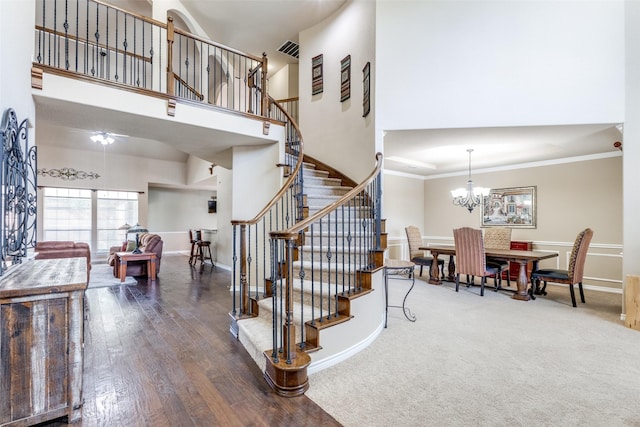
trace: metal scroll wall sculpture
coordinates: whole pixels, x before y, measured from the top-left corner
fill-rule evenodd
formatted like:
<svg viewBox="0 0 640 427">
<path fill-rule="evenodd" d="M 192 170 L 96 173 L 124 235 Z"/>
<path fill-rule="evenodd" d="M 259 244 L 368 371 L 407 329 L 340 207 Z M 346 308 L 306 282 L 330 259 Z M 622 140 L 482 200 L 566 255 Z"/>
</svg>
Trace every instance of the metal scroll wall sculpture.
<svg viewBox="0 0 640 427">
<path fill-rule="evenodd" d="M 27 256 L 27 249 L 35 247 L 36 240 L 36 223 L 37 155 L 36 146 L 29 147 L 28 132 L 28 119 L 23 120 L 19 125 L 14 109 L 7 109 L 3 115 L 0 130 L 0 138 L 2 144 L 0 178 L 1 211 L 0 220 L 0 276 L 4 273 L 13 265 L 20 264 L 23 258 Z"/>
</svg>

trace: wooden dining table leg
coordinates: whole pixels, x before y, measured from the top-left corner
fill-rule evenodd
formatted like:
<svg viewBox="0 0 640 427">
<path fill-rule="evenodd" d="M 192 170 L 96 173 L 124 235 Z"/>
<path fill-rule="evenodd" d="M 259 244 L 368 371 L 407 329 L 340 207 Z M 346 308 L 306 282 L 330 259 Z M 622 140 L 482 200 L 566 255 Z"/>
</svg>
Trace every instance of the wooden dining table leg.
<svg viewBox="0 0 640 427">
<path fill-rule="evenodd" d="M 448 269 L 447 280 L 450 282 L 455 282 L 455 262 L 454 260 L 455 256 L 450 254 L 449 258 Z"/>
<path fill-rule="evenodd" d="M 122 258 L 120 258 L 119 269 L 119 278 L 121 282 L 124 282 L 126 278 L 127 264 L 127 260 Z"/>
<path fill-rule="evenodd" d="M 431 254 L 433 259 L 429 271 L 429 278 L 428 283 L 436 285 L 440 285 L 442 282 L 440 278 L 440 274 L 438 262 L 438 252 L 432 250 Z"/>
<path fill-rule="evenodd" d="M 519 274 L 517 280 L 517 292 L 511 297 L 514 299 L 528 301 L 532 298 L 528 291 L 528 286 L 529 280 L 526 273 L 527 260 L 520 260 L 520 269 Z"/>
</svg>

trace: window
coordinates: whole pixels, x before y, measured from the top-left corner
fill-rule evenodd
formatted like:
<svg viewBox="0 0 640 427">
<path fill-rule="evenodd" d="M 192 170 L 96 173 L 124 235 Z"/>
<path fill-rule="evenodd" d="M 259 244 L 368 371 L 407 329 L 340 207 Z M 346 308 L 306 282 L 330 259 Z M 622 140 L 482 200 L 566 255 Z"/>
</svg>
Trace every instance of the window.
<svg viewBox="0 0 640 427">
<path fill-rule="evenodd" d="M 91 243 L 91 207 L 92 203 L 91 194 L 91 190 L 68 189 L 62 188 L 44 188 L 43 211 L 43 235 L 41 240 L 75 241 Z"/>
<path fill-rule="evenodd" d="M 132 227 L 136 222 L 138 211 L 138 197 L 137 193 L 130 192 L 110 191 L 97 191 L 97 243 L 96 247 L 99 252 L 105 252 L 109 251 L 110 247 L 121 243 L 125 238 L 126 229 L 120 229 L 123 225 L 128 224 Z"/>
<path fill-rule="evenodd" d="M 133 225 L 137 222 L 138 212 L 138 194 L 134 192 L 111 191 L 57 188 L 50 188 L 46 187 L 43 194 L 42 227 L 42 240 L 64 240 L 85 242 L 90 245 L 92 252 L 108 252 L 111 246 L 119 245 L 125 238 L 126 230 L 120 228 L 126 224 Z"/>
</svg>

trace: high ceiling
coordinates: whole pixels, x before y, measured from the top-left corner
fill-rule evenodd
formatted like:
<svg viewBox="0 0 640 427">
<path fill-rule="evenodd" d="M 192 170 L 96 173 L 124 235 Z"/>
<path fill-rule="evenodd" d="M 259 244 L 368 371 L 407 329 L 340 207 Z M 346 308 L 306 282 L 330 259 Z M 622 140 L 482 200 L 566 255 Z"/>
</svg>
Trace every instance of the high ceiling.
<svg viewBox="0 0 640 427">
<path fill-rule="evenodd" d="M 588 125 L 477 128 L 387 131 L 384 138 L 385 156 L 385 169 L 424 177 L 444 175 L 468 171 L 469 161 L 468 149 L 472 149 L 471 158 L 472 170 L 503 167 L 538 162 L 545 162 L 584 156 L 603 156 L 620 154 L 620 150 L 612 144 L 622 140 L 621 126 L 614 124 L 592 124 Z M 393 160 L 394 156 L 419 162 L 423 165 L 412 165 Z"/>
<path fill-rule="evenodd" d="M 265 51 L 269 61 L 269 73 L 279 70 L 288 63 L 297 63 L 296 59 L 277 50 L 286 41 L 299 42 L 298 33 L 320 22 L 335 12 L 344 4 L 346 0 L 180 0 L 192 16 L 197 17 L 199 25 L 206 31 L 211 39 L 251 54 L 259 56 Z"/>
<path fill-rule="evenodd" d="M 473 169 L 505 167 L 510 165 L 583 156 L 614 155 L 620 151 L 612 144 L 623 139 L 618 123 L 565 126 L 440 129 L 387 130 L 384 137 L 385 169 L 424 177 L 466 173 L 468 166 L 468 149 L 474 149 L 471 159 Z M 289 63 L 296 63 L 297 59 L 276 51 L 287 40 L 297 42 L 299 32 L 320 22 L 335 12 L 345 4 L 345 0 L 181 0 L 184 6 L 213 40 L 256 56 L 266 51 L 269 61 L 270 73 Z M 152 156 L 167 160 L 178 160 L 186 158 L 185 153 L 162 143 L 162 135 L 136 134 L 138 126 L 129 126 L 126 121 L 114 116 L 113 123 L 102 123 L 95 131 L 105 128 L 112 132 L 129 135 L 126 144 L 115 144 L 109 149 L 123 154 Z M 85 120 L 83 129 L 70 132 L 61 125 L 65 121 L 60 119 L 38 123 L 59 136 L 45 143 L 64 145 L 83 144 L 84 149 L 103 149 L 86 143 L 87 136 L 92 132 Z M 108 2 L 140 14 L 151 15 L 151 0 L 112 0 Z M 421 162 L 422 166 L 409 165 L 388 159 L 393 156 Z M 38 117 L 56 117 L 53 111 L 40 110 Z M 172 134 L 168 130 L 160 134 Z"/>
</svg>

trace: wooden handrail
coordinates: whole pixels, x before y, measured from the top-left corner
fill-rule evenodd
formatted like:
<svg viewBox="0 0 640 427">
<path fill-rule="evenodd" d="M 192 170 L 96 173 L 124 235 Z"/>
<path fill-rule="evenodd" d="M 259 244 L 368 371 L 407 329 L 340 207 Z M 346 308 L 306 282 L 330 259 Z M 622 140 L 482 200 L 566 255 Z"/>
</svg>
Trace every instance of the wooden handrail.
<svg viewBox="0 0 640 427">
<path fill-rule="evenodd" d="M 257 56 L 252 55 L 233 48 L 220 43 L 215 42 L 181 30 L 177 28 L 174 28 L 174 32 L 183 36 L 214 46 L 222 49 L 227 50 L 233 53 L 244 56 L 259 62 L 262 62 L 262 58 Z"/>
<path fill-rule="evenodd" d="M 177 74 L 173 71 L 174 77 L 175 81 L 176 80 L 190 92 L 194 94 L 198 99 L 202 100 L 204 99 L 204 95 L 203 95 L 196 90 L 196 89 L 192 87 Z"/>
<path fill-rule="evenodd" d="M 231 225 L 254 225 L 275 205 L 286 192 L 294 182 L 303 163 L 303 139 L 297 124 L 292 118 L 288 112 L 283 109 L 281 110 L 285 115 L 298 134 L 300 150 L 299 152 L 298 163 L 284 184 L 276 194 L 258 214 L 252 220 L 232 220 Z M 273 98 L 269 97 L 270 102 L 278 104 Z"/>
<path fill-rule="evenodd" d="M 364 188 L 376 178 L 382 167 L 382 153 L 378 152 L 376 156 L 377 165 L 373 172 L 363 181 L 338 200 L 328 205 L 311 216 L 297 223 L 288 229 L 280 231 L 271 231 L 270 236 L 275 239 L 279 239 L 292 240 L 297 238 L 300 231 L 305 229 L 334 210 L 350 201 L 355 196 L 364 190 Z"/>
<path fill-rule="evenodd" d="M 144 16 L 113 5 L 109 3 L 106 3 L 100 0 L 92 0 L 93 3 L 97 3 L 110 9 L 113 9 L 118 11 L 132 16 L 136 18 L 151 24 L 159 26 L 166 29 L 167 24 L 160 21 L 155 20 L 155 19 Z"/>
<path fill-rule="evenodd" d="M 299 101 L 299 97 L 294 97 L 290 98 L 277 100 L 275 101 L 279 103 L 284 103 L 296 101 Z"/>
</svg>

